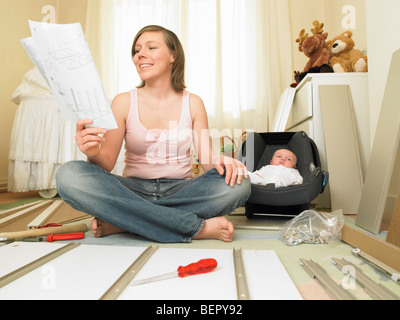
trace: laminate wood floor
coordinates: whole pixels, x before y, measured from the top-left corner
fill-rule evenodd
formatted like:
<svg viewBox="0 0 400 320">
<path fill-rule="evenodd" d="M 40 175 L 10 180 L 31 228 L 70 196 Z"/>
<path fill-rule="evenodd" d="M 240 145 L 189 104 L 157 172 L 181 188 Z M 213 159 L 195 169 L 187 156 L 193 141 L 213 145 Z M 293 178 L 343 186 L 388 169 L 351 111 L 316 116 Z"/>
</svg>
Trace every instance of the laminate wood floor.
<svg viewBox="0 0 400 320">
<path fill-rule="evenodd" d="M 0 205 L 22 200 L 36 197 L 40 197 L 38 193 L 38 191 L 30 191 L 28 192 L 15 193 L 9 192 L 1 192 L 0 195 Z"/>
</svg>

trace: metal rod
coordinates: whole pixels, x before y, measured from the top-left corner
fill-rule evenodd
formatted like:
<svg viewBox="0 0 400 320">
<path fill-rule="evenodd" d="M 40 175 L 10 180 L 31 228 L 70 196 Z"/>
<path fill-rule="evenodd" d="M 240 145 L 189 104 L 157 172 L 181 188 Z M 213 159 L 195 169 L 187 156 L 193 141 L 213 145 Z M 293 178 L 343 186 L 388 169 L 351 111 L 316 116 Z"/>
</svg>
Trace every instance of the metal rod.
<svg viewBox="0 0 400 320">
<path fill-rule="evenodd" d="M 376 269 L 381 272 L 394 281 L 399 284 L 400 282 L 400 272 L 394 269 L 375 258 L 357 248 L 352 250 L 353 255 L 354 255 L 372 267 Z"/>
<path fill-rule="evenodd" d="M 304 268 L 307 273 L 313 278 L 315 278 L 324 288 L 330 297 L 335 300 L 357 300 L 349 291 L 344 289 L 340 286 L 328 276 L 325 270 L 318 264 L 311 260 L 308 261 L 300 258 L 300 263 Z"/>
<path fill-rule="evenodd" d="M 241 300 L 250 300 L 250 296 L 247 281 L 242 255 L 242 250 L 240 249 L 235 249 L 234 247 L 233 251 L 233 255 L 235 271 L 236 282 L 238 299 Z"/>
<path fill-rule="evenodd" d="M 118 297 L 129 284 L 136 275 L 153 254 L 159 248 L 158 246 L 154 247 L 150 245 L 128 268 L 100 298 L 99 300 L 116 300 Z"/>
<path fill-rule="evenodd" d="M 0 288 L 1 288 L 15 280 L 34 270 L 43 265 L 56 258 L 80 245 L 80 243 L 69 243 L 69 244 L 49 253 L 42 257 L 28 264 L 27 264 L 20 268 L 11 272 L 0 278 Z"/>
<path fill-rule="evenodd" d="M 381 285 L 376 283 L 370 278 L 363 273 L 362 270 L 352 263 L 343 258 L 341 259 L 332 257 L 333 264 L 343 273 L 346 273 L 348 270 L 347 266 L 351 268 L 355 271 L 353 275 L 355 280 L 359 283 L 370 296 L 376 300 L 400 300 L 400 298 L 388 289 Z M 349 274 L 352 275 L 352 273 Z"/>
</svg>

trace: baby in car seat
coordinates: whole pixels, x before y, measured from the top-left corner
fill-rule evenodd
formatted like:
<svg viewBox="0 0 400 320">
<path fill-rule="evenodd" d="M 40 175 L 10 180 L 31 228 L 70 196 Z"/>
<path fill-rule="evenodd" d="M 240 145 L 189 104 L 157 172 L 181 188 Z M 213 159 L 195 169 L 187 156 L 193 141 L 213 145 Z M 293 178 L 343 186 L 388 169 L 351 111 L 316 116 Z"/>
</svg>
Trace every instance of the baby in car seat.
<svg viewBox="0 0 400 320">
<path fill-rule="evenodd" d="M 287 149 L 280 149 L 275 152 L 269 165 L 267 165 L 258 170 L 254 172 L 249 172 L 249 176 L 252 184 L 263 185 L 271 184 L 275 184 L 276 188 L 284 187 L 292 185 L 303 184 L 303 179 L 299 172 L 296 168 L 297 162 L 297 158 L 295 154 L 291 151 Z"/>
</svg>

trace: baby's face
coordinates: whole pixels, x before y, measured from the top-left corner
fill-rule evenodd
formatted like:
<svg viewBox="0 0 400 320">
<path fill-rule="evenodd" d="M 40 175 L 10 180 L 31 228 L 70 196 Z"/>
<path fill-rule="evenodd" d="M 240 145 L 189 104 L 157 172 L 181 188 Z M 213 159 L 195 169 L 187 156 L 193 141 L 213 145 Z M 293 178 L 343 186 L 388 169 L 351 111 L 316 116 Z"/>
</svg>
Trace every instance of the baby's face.
<svg viewBox="0 0 400 320">
<path fill-rule="evenodd" d="M 272 165 L 281 165 L 288 168 L 296 168 L 297 160 L 297 158 L 294 153 L 289 150 L 285 149 L 280 149 L 275 152 L 270 163 Z"/>
</svg>

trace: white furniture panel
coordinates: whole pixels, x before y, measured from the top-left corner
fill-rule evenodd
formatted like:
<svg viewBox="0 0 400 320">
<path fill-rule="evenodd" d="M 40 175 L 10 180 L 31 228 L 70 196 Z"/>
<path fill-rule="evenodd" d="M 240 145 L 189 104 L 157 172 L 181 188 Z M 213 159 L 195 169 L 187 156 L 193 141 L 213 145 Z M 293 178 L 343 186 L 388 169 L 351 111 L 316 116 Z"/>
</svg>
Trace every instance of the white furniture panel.
<svg viewBox="0 0 400 320">
<path fill-rule="evenodd" d="M 306 82 L 301 90 L 296 91 L 296 95 L 293 104 L 292 109 L 287 122 L 287 127 L 291 127 L 295 126 L 312 117 L 313 115 L 313 110 L 312 89 L 312 85 L 310 82 Z"/>
<path fill-rule="evenodd" d="M 329 170 L 329 160 L 326 155 L 323 123 L 322 120 L 319 90 L 319 86 L 324 85 L 349 85 L 354 109 L 356 133 L 360 152 L 360 157 L 361 169 L 363 176 L 365 176 L 368 164 L 370 152 L 370 138 L 368 84 L 368 73 L 324 73 L 322 74 L 308 74 L 299 84 L 296 89 L 296 94 L 295 98 L 286 128 L 287 131 L 297 131 L 301 128 L 308 128 L 309 135 L 317 145 L 323 168 Z M 318 207 L 331 207 L 330 198 L 330 189 L 329 185 L 325 192 L 313 201 Z M 337 123 L 336 129 L 340 131 L 340 123 Z"/>
<path fill-rule="evenodd" d="M 352 214 L 357 213 L 362 191 L 363 183 L 363 176 L 361 172 L 361 167 L 359 149 L 355 127 L 353 108 L 350 89 L 348 85 L 320 85 L 319 90 L 321 101 L 321 107 L 325 140 L 326 154 L 328 161 L 328 169 L 330 174 L 331 206 L 332 210 L 337 210 L 342 209 L 345 214 Z"/>
<path fill-rule="evenodd" d="M 312 120 L 307 120 L 303 122 L 294 127 L 287 131 L 294 132 L 303 131 L 310 137 L 314 136 L 314 131 L 313 133 L 314 128 L 314 124 Z"/>
<path fill-rule="evenodd" d="M 123 246 L 81 245 L 8 284 L 0 289 L 0 300 L 20 299 L 39 300 L 98 300 L 108 289 L 140 255 L 147 248 Z M 213 272 L 182 278 L 176 278 L 135 286 L 128 285 L 117 299 L 122 300 L 236 300 L 237 296 L 235 274 L 232 250 L 168 248 L 159 248 L 150 258 L 138 273 L 134 280 L 143 279 L 174 271 L 181 265 L 187 265 L 200 259 L 213 258 L 217 260 L 218 266 Z M 302 298 L 276 253 L 271 250 L 243 250 L 242 255 L 251 300 L 301 300 Z M 60 244 L 48 243 L 37 243 L 15 242 L 0 248 L 0 257 L 7 265 L 0 264 L 0 275 L 4 275 L 60 247 Z"/>
</svg>

